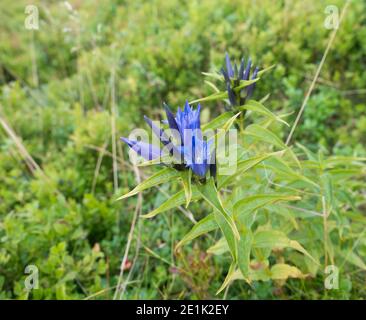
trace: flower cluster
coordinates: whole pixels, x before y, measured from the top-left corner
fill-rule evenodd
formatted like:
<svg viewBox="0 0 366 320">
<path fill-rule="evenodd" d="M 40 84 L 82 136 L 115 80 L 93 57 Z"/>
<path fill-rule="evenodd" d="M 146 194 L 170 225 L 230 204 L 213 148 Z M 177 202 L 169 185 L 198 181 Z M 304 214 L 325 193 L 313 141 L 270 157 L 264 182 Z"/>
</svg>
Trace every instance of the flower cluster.
<svg viewBox="0 0 366 320">
<path fill-rule="evenodd" d="M 226 83 L 226 87 L 228 94 L 229 101 L 232 108 L 246 104 L 245 101 L 251 97 L 254 91 L 256 83 L 253 83 L 237 91 L 234 89 L 240 86 L 242 80 L 247 81 L 256 79 L 259 71 L 259 67 L 255 67 L 251 77 L 250 76 L 252 65 L 252 61 L 249 57 L 246 67 L 244 58 L 242 58 L 239 69 L 238 68 L 236 63 L 232 64 L 229 56 L 226 52 L 225 61 L 225 67 L 221 68 L 221 72 L 224 77 Z"/>
<path fill-rule="evenodd" d="M 132 149 L 138 154 L 147 160 L 162 159 L 170 154 L 174 158 L 173 167 L 178 170 L 187 170 L 191 169 L 193 173 L 200 177 L 205 177 L 207 172 L 210 170 L 210 174 L 214 176 L 216 172 L 215 155 L 214 151 L 210 150 L 211 142 L 204 141 L 200 124 L 200 113 L 201 107 L 199 103 L 195 111 L 189 104 L 187 100 L 182 111 L 179 107 L 175 116 L 167 105 L 164 104 L 167 119 L 165 122 L 169 127 L 169 134 L 159 126 L 155 125 L 152 120 L 145 116 L 144 119 L 158 138 L 163 148 L 141 141 L 132 140 L 122 137 L 121 139 Z"/>
<path fill-rule="evenodd" d="M 212 141 L 206 141 L 203 137 L 200 121 L 200 113 L 201 107 L 199 103 L 196 109 L 192 108 L 187 100 L 183 109 L 178 107 L 176 114 L 173 114 L 168 105 L 164 104 L 167 120 L 162 122 L 167 126 L 162 128 L 160 122 L 154 122 L 145 116 L 145 120 L 159 140 L 159 145 L 133 139 L 121 138 L 127 145 L 139 155 L 149 161 L 154 160 L 155 163 L 171 166 L 179 171 L 190 170 L 197 176 L 201 178 L 205 178 L 209 170 L 211 176 L 216 176 L 216 160 L 215 151 L 211 149 Z M 226 52 L 225 65 L 221 70 L 225 82 L 231 109 L 234 110 L 238 107 L 244 105 L 246 100 L 252 96 L 259 70 L 256 66 L 252 72 L 252 61 L 248 58 L 247 64 L 242 58 L 239 68 L 236 63 L 232 64 L 229 56 Z"/>
</svg>

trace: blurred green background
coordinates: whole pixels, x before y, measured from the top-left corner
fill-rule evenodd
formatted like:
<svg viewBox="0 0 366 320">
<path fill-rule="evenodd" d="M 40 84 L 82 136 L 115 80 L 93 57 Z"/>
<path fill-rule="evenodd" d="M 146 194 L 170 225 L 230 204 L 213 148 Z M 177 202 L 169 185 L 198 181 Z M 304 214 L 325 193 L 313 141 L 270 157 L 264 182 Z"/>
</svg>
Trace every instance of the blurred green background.
<svg viewBox="0 0 366 320">
<path fill-rule="evenodd" d="M 276 63 L 276 68 L 264 76 L 257 86 L 254 98 L 259 99 L 270 93 L 267 105 L 271 110 L 292 113 L 288 122 L 293 122 L 316 71 L 332 31 L 324 27 L 327 5 L 336 5 L 340 11 L 346 1 L 340 0 L 207 0 L 197 1 L 161 0 L 143 1 L 137 0 L 32 1 L 39 11 L 39 30 L 26 30 L 25 25 L 27 1 L 2 0 L 0 4 L 0 114 L 2 123 L 0 141 L 0 298 L 65 299 L 112 299 L 136 204 L 135 197 L 123 202 L 114 202 L 116 197 L 136 184 L 136 177 L 129 163 L 126 148 L 118 139 L 141 125 L 144 114 L 157 118 L 161 113 L 163 100 L 175 107 L 189 100 L 211 94 L 211 89 L 204 82 L 201 71 L 217 71 L 222 65 L 226 50 L 235 59 L 249 56 L 262 68 Z M 354 0 L 349 7 L 293 139 L 315 151 L 322 148 L 326 154 L 366 156 L 366 2 Z M 229 261 L 206 255 L 207 238 L 200 239 L 176 257 L 173 251 L 174 244 L 190 229 L 192 223 L 178 210 L 173 214 L 163 215 L 151 220 L 138 220 L 124 273 L 124 299 L 216 298 L 215 293 L 222 283 Z M 289 281 L 281 292 L 274 290 L 271 283 L 256 283 L 254 290 L 240 281 L 231 287 L 226 297 L 232 299 L 325 298 L 365 298 L 364 273 L 358 279 L 341 281 L 341 290 L 330 293 L 322 292 L 322 279 Z M 166 199 L 174 190 L 164 186 L 144 194 L 142 211 L 146 212 Z M 24 287 L 25 267 L 31 264 L 39 268 L 39 289 L 28 292 Z M 223 104 L 205 103 L 202 117 L 204 122 L 222 112 Z M 8 131 L 13 129 L 32 159 L 12 135 Z M 191 212 L 201 212 L 206 210 L 197 205 Z M 141 172 L 142 177 L 150 174 L 150 168 Z M 183 274 L 177 273 L 177 266 L 187 271 Z M 284 138 L 289 131 L 278 131 Z M 113 169 L 113 154 L 118 166 Z M 113 149 L 113 138 L 118 141 Z"/>
</svg>

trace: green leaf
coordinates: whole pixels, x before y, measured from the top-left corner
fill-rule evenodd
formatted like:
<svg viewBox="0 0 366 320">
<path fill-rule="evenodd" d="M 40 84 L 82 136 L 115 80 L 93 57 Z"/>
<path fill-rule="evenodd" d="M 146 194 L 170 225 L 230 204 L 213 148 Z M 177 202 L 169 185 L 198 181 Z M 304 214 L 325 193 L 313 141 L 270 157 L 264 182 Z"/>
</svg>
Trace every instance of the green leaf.
<svg viewBox="0 0 366 320">
<path fill-rule="evenodd" d="M 258 195 L 249 196 L 240 200 L 234 204 L 234 216 L 240 215 L 240 213 L 244 211 L 247 212 L 251 212 L 259 209 L 267 205 L 275 203 L 281 201 L 294 201 L 302 199 L 298 196 L 279 194 L 256 194 Z"/>
<path fill-rule="evenodd" d="M 214 130 L 224 126 L 226 122 L 230 120 L 233 115 L 233 112 L 229 112 L 231 111 L 223 113 L 214 119 L 210 122 L 202 126 L 202 131 L 204 132 L 208 130 Z"/>
<path fill-rule="evenodd" d="M 302 166 L 294 153 L 291 148 L 287 147 L 285 143 L 276 135 L 271 131 L 264 127 L 256 124 L 253 124 L 248 126 L 244 132 L 244 134 L 250 135 L 251 136 L 256 139 L 273 145 L 284 150 L 285 151 L 289 152 L 291 156 L 295 161 L 300 168 Z"/>
<path fill-rule="evenodd" d="M 317 189 L 320 189 L 319 185 L 318 185 L 314 182 L 308 178 L 292 169 L 284 160 L 278 157 L 273 157 L 267 161 L 265 165 L 267 168 L 271 168 L 276 173 L 284 175 L 294 180 L 301 180 L 314 187 Z"/>
<path fill-rule="evenodd" d="M 214 211 L 214 215 L 216 220 L 228 243 L 232 256 L 235 262 L 237 255 L 237 243 L 236 239 L 240 240 L 240 236 L 236 226 L 232 218 L 226 211 L 223 206 L 218 193 L 215 186 L 213 178 L 211 178 L 204 184 L 199 187 L 199 191 L 204 199 L 213 207 Z"/>
<path fill-rule="evenodd" d="M 214 210 L 214 216 L 218 226 L 219 226 L 227 242 L 231 254 L 234 261 L 237 261 L 237 241 L 236 236 L 233 231 L 233 227 L 231 223 L 217 210 Z"/>
<path fill-rule="evenodd" d="M 269 205 L 269 210 L 274 212 L 279 215 L 285 218 L 285 220 L 289 221 L 294 229 L 298 230 L 299 228 L 299 226 L 296 220 L 296 216 L 287 208 L 283 206 L 275 204 L 276 205 Z"/>
<path fill-rule="evenodd" d="M 208 77 L 210 77 L 218 80 L 223 81 L 224 79 L 223 75 L 222 75 L 218 73 L 214 73 L 202 72 L 202 74 Z"/>
<path fill-rule="evenodd" d="M 264 69 L 259 71 L 257 75 L 259 77 L 263 76 L 261 75 L 263 74 L 274 68 L 276 65 L 274 65 L 276 64 L 272 65 Z"/>
<path fill-rule="evenodd" d="M 249 229 L 244 232 L 242 232 L 241 237 L 239 241 L 238 248 L 238 265 L 241 272 L 244 278 L 248 278 L 250 269 L 249 270 L 250 260 L 250 255 L 253 241 L 253 237 L 252 233 L 250 229 Z"/>
<path fill-rule="evenodd" d="M 166 168 L 151 176 L 141 183 L 128 193 L 118 198 L 117 200 L 121 200 L 128 197 L 132 196 L 146 189 L 148 189 L 152 187 L 166 182 L 178 177 L 179 176 L 179 172 L 173 169 L 169 168 Z"/>
<path fill-rule="evenodd" d="M 328 171 L 328 174 L 331 175 L 331 180 L 332 178 L 333 182 L 340 182 L 341 180 L 350 179 L 350 178 L 363 175 L 362 170 L 362 168 L 355 168 L 353 169 L 332 169 Z"/>
<path fill-rule="evenodd" d="M 276 280 L 286 280 L 289 278 L 303 278 L 307 277 L 307 275 L 303 274 L 299 269 L 293 266 L 291 266 L 287 264 L 275 264 L 271 269 L 271 279 Z"/>
<path fill-rule="evenodd" d="M 234 123 L 237 118 L 241 113 L 242 112 L 238 112 L 226 120 L 223 124 L 220 129 L 222 130 L 216 132 L 216 134 L 210 139 L 217 139 L 223 135 L 227 134 L 226 133 L 231 127 Z M 216 129 L 218 129 L 217 127 Z"/>
<path fill-rule="evenodd" d="M 211 82 L 207 80 L 203 81 L 210 86 L 216 93 L 220 92 L 220 91 L 217 87 L 216 85 Z"/>
<path fill-rule="evenodd" d="M 185 190 L 182 190 L 172 196 L 166 201 L 160 205 L 160 206 L 149 213 L 140 217 L 144 218 L 151 218 L 157 215 L 168 210 L 175 208 L 186 203 L 186 197 Z M 201 197 L 199 191 L 198 193 L 197 187 L 192 185 L 191 190 L 191 201 L 195 201 L 199 199 Z"/>
<path fill-rule="evenodd" d="M 335 166 L 339 165 L 343 165 L 346 163 L 348 164 L 364 166 L 366 164 L 362 163 L 366 161 L 366 157 L 357 157 L 337 156 L 333 156 L 331 157 L 330 157 L 325 160 L 326 166 L 332 168 Z"/>
<path fill-rule="evenodd" d="M 259 102 L 263 104 L 263 103 L 269 99 L 270 95 L 270 93 L 268 93 L 268 94 L 259 100 Z"/>
<path fill-rule="evenodd" d="M 333 187 L 332 178 L 330 174 L 329 173 L 325 173 L 320 176 L 320 180 L 321 180 L 324 192 L 324 194 L 326 202 L 326 208 L 327 212 L 330 212 L 332 208 L 336 207 L 335 206 L 334 201 Z"/>
<path fill-rule="evenodd" d="M 230 283 L 238 278 L 235 271 L 236 266 L 235 263 L 232 263 L 230 266 L 228 273 L 223 283 L 216 293 L 216 295 L 223 291 L 229 284 Z M 240 277 L 242 278 L 241 274 Z"/>
<path fill-rule="evenodd" d="M 244 280 L 250 285 L 252 281 L 266 281 L 270 280 L 268 269 L 252 270 L 250 268 L 249 274 L 249 278 L 245 278 L 240 270 L 241 269 L 236 270 L 232 270 L 231 266 L 228 274 L 223 284 L 220 288 L 219 291 L 221 291 L 227 287 L 230 283 L 236 280 Z"/>
<path fill-rule="evenodd" d="M 145 161 L 139 164 L 136 165 L 139 167 L 143 167 L 160 164 L 165 163 L 165 164 L 172 163 L 174 160 L 173 156 L 169 154 L 170 155 L 164 155 L 155 159 L 147 161 Z"/>
<path fill-rule="evenodd" d="M 351 251 L 339 251 L 341 256 L 348 262 L 363 270 L 366 270 L 366 265 L 364 262 L 354 251 L 350 250 Z"/>
<path fill-rule="evenodd" d="M 205 184 L 201 185 L 198 189 L 202 196 L 216 211 L 220 213 L 231 227 L 233 233 L 238 240 L 240 238 L 239 233 L 236 227 L 232 218 L 226 211 L 223 206 L 214 182 L 213 177 L 209 178 Z"/>
<path fill-rule="evenodd" d="M 296 145 L 298 147 L 304 152 L 309 160 L 316 161 L 317 159 L 316 155 L 307 148 L 301 144 L 297 142 Z"/>
<path fill-rule="evenodd" d="M 240 270 L 235 270 L 235 265 L 233 262 L 230 267 L 227 275 L 222 285 L 216 294 L 220 293 L 223 290 L 232 282 L 236 280 L 245 280 L 249 285 L 253 281 L 268 281 L 269 279 L 278 280 L 285 280 L 289 278 L 304 278 L 308 276 L 304 274 L 297 268 L 286 264 L 276 264 L 270 269 L 267 267 L 263 269 L 257 270 L 249 270 L 249 278 L 243 277 L 243 276 Z"/>
<path fill-rule="evenodd" d="M 214 230 L 218 228 L 218 226 L 215 220 L 214 214 L 210 214 L 195 224 L 191 230 L 186 234 L 180 242 L 176 245 L 175 250 L 177 250 L 182 246 L 196 238 L 202 235 Z"/>
<path fill-rule="evenodd" d="M 216 255 L 221 255 L 226 252 L 229 251 L 229 248 L 226 240 L 225 237 L 223 237 L 212 246 L 207 250 L 207 254 L 208 253 Z"/>
<path fill-rule="evenodd" d="M 244 132 L 246 134 L 252 136 L 257 139 L 261 141 L 263 141 L 276 146 L 283 149 L 286 149 L 287 147 L 279 137 L 278 137 L 272 132 L 266 128 L 263 127 L 256 124 L 252 124 L 247 127 Z"/>
<path fill-rule="evenodd" d="M 184 189 L 186 200 L 186 208 L 188 207 L 192 197 L 192 188 L 191 183 L 192 171 L 189 169 L 188 171 L 184 171 L 181 173 L 181 177 L 183 182 Z"/>
<path fill-rule="evenodd" d="M 317 264 L 320 263 L 314 259 L 298 242 L 294 240 L 290 240 L 283 232 L 275 230 L 261 230 L 256 232 L 254 236 L 253 247 L 260 248 L 271 248 L 269 249 L 278 248 L 291 248 L 296 250 L 302 253 L 308 257 Z"/>
<path fill-rule="evenodd" d="M 219 177 L 219 181 L 218 183 L 219 189 L 220 189 L 226 186 L 230 183 L 239 175 L 243 174 L 263 161 L 276 154 L 278 153 L 269 153 L 263 155 L 257 156 L 247 159 L 239 161 L 237 164 L 236 172 L 232 175 L 222 176 Z"/>
<path fill-rule="evenodd" d="M 273 120 L 280 122 L 286 125 L 287 126 L 289 126 L 289 124 L 285 121 L 281 119 L 281 118 L 274 114 L 269 110 L 261 103 L 254 100 L 250 100 L 244 105 L 239 107 L 239 110 L 249 110 L 266 116 Z"/>
<path fill-rule="evenodd" d="M 189 104 L 193 104 L 199 102 L 211 101 L 220 100 L 227 98 L 228 96 L 227 92 L 220 92 L 222 91 L 218 92 L 206 97 L 194 100 L 190 102 L 189 103 Z"/>
<path fill-rule="evenodd" d="M 244 277 L 240 269 L 235 270 L 235 265 L 233 262 L 226 277 L 224 282 L 217 293 L 221 292 L 223 290 L 232 282 L 236 280 L 245 280 L 249 285 L 253 281 L 267 281 L 271 279 L 276 280 L 285 280 L 289 278 L 304 278 L 308 276 L 304 274 L 297 268 L 286 264 L 275 264 L 270 270 L 267 262 L 258 270 L 249 269 L 248 277 Z"/>
<path fill-rule="evenodd" d="M 210 138 L 214 141 L 213 139 L 216 139 L 215 141 L 218 143 L 217 141 L 219 140 L 216 140 L 220 138 L 223 136 L 224 136 L 234 123 L 237 118 L 241 113 L 242 112 L 238 112 L 227 120 L 220 129 L 222 130 L 217 131 L 213 137 Z M 217 148 L 216 150 L 216 156 L 218 159 L 220 155 L 219 154 Z M 222 150 L 222 152 L 225 152 L 225 150 Z"/>
<path fill-rule="evenodd" d="M 222 128 L 223 131 L 224 129 L 224 132 L 228 131 L 235 121 L 237 117 L 242 113 L 240 112 L 238 112 L 227 121 L 225 123 Z"/>
<path fill-rule="evenodd" d="M 240 80 L 240 84 L 237 86 L 232 89 L 237 92 L 246 87 L 256 82 L 260 79 L 258 76 L 257 78 L 249 80 Z"/>
</svg>

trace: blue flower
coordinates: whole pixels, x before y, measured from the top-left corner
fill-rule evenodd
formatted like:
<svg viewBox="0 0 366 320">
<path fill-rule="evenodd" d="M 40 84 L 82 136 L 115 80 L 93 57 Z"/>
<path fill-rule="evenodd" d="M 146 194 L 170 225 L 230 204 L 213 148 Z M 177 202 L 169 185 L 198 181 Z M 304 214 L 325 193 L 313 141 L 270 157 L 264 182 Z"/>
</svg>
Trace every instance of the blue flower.
<svg viewBox="0 0 366 320">
<path fill-rule="evenodd" d="M 220 70 L 223 75 L 226 83 L 226 89 L 228 93 L 229 102 L 232 107 L 244 105 L 247 98 L 248 100 L 252 95 L 255 89 L 256 83 L 254 83 L 242 89 L 238 92 L 236 92 L 232 89 L 240 85 L 240 80 L 252 80 L 256 79 L 259 71 L 259 67 L 255 67 L 251 77 L 250 76 L 252 65 L 252 61 L 249 57 L 246 67 L 244 57 L 241 61 L 239 69 L 236 64 L 232 64 L 228 53 L 226 53 L 225 60 L 225 66 Z"/>
<path fill-rule="evenodd" d="M 176 116 L 172 113 L 168 105 L 164 104 L 167 119 L 167 123 L 171 132 L 170 136 L 161 128 L 155 125 L 152 120 L 145 116 L 144 119 L 158 138 L 162 145 L 166 147 L 164 150 L 169 150 L 169 153 L 174 156 L 175 161 L 173 167 L 179 170 L 190 169 L 198 176 L 204 177 L 209 169 L 212 176 L 216 174 L 215 156 L 214 152 L 210 150 L 211 142 L 204 141 L 200 124 L 200 113 L 201 107 L 199 103 L 195 111 L 189 104 L 187 100 L 182 111 L 179 107 Z M 147 160 L 153 160 L 168 155 L 158 147 L 141 141 L 134 141 L 122 137 L 121 139 L 132 149 Z"/>
</svg>

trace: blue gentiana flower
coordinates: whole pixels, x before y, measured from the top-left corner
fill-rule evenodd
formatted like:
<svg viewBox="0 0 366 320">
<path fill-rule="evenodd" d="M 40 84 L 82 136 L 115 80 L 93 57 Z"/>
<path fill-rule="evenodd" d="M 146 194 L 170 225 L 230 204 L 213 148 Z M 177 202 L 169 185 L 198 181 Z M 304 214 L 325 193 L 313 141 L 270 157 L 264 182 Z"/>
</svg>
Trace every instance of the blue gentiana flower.
<svg viewBox="0 0 366 320">
<path fill-rule="evenodd" d="M 256 79 L 259 71 L 259 67 L 255 67 L 253 72 L 251 76 L 250 75 L 252 67 L 252 61 L 249 57 L 247 64 L 245 66 L 245 62 L 244 57 L 241 62 L 239 70 L 235 62 L 233 65 L 227 52 L 225 58 L 225 67 L 221 68 L 221 72 L 224 77 L 226 83 L 226 87 L 230 104 L 232 107 L 244 105 L 245 101 L 251 97 L 255 89 L 256 83 L 253 83 L 248 86 L 242 89 L 237 93 L 232 89 L 240 85 L 240 80 L 252 80 Z"/>
<path fill-rule="evenodd" d="M 173 167 L 178 170 L 191 169 L 193 173 L 200 177 L 205 177 L 208 170 L 213 177 L 216 173 L 215 152 L 211 148 L 212 141 L 204 141 L 200 123 L 200 113 L 201 107 L 199 103 L 195 111 L 189 104 L 187 100 L 182 111 L 179 107 L 175 116 L 167 105 L 164 104 L 167 120 L 163 122 L 168 123 L 170 135 L 163 129 L 155 125 L 152 120 L 145 116 L 144 119 L 158 138 L 164 149 L 142 141 L 131 140 L 123 137 L 121 139 L 132 149 L 138 154 L 147 160 L 153 160 L 167 156 L 167 151 L 174 157 Z"/>
</svg>

